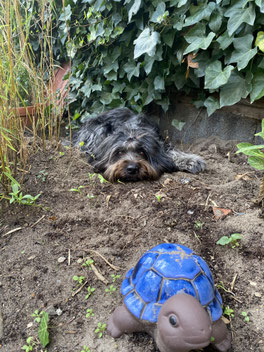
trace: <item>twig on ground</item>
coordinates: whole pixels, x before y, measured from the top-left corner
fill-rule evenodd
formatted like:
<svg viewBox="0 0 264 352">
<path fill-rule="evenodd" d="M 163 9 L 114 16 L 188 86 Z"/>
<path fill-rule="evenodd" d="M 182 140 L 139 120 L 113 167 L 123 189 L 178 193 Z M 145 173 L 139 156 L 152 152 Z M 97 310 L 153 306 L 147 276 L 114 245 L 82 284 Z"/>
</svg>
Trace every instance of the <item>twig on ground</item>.
<svg viewBox="0 0 264 352">
<path fill-rule="evenodd" d="M 31 225 L 29 226 L 32 228 L 38 224 L 39 222 L 45 218 L 45 215 L 44 215 L 34 223 Z"/>
<path fill-rule="evenodd" d="M 77 294 L 84 288 L 87 283 L 88 285 L 88 281 L 84 281 L 86 282 L 80 286 L 77 290 L 72 293 L 72 297 L 73 297 Z"/>
<path fill-rule="evenodd" d="M 18 231 L 22 229 L 22 227 L 21 227 L 11 230 L 8 232 L 4 234 L 3 233 L 3 237 L 8 236 L 8 235 Z"/>
<path fill-rule="evenodd" d="M 98 252 L 94 250 L 89 250 L 94 253 L 103 259 L 112 269 L 116 271 L 120 270 L 120 268 L 110 263 L 109 262 L 105 257 Z"/>
</svg>

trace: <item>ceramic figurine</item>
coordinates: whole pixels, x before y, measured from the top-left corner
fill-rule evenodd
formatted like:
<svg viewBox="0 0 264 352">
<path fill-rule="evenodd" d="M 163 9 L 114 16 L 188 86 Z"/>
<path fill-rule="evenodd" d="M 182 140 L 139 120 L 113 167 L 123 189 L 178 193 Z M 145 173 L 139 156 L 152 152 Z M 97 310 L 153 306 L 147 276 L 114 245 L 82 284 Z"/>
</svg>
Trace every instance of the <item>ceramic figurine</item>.
<svg viewBox="0 0 264 352">
<path fill-rule="evenodd" d="M 226 352 L 231 346 L 231 335 L 221 318 L 222 312 L 222 300 L 218 291 L 215 287 L 211 272 L 205 261 L 190 249 L 182 245 L 165 243 L 157 246 L 146 252 L 139 260 L 135 267 L 128 271 L 122 284 L 121 291 L 124 297 L 123 305 L 116 308 L 110 317 L 108 323 L 108 331 L 111 336 L 116 338 L 125 333 L 130 333 L 138 331 L 144 331 L 152 335 L 160 352 L 189 352 L 190 350 L 203 348 L 211 343 L 221 352 Z"/>
</svg>

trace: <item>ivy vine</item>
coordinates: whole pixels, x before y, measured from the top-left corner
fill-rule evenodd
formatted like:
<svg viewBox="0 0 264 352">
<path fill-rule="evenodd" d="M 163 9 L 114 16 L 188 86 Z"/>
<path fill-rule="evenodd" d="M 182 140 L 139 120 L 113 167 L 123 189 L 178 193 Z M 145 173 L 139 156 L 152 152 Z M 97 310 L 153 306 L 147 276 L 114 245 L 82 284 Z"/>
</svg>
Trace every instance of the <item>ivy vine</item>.
<svg viewBox="0 0 264 352">
<path fill-rule="evenodd" d="M 187 0 L 115 0 L 111 1 L 99 0 L 65 0 L 64 8 L 55 0 L 57 14 L 55 23 L 56 31 L 55 55 L 58 60 L 71 59 L 72 67 L 69 102 L 76 118 L 99 112 L 107 108 L 127 106 L 139 112 L 154 101 L 166 112 L 176 90 L 194 94 L 199 105 L 206 107 L 209 115 L 221 107 L 235 104 L 243 98 L 249 98 L 251 103 L 264 96 L 264 34 L 263 30 L 264 18 L 264 0 L 199 0 L 195 1 Z"/>
</svg>

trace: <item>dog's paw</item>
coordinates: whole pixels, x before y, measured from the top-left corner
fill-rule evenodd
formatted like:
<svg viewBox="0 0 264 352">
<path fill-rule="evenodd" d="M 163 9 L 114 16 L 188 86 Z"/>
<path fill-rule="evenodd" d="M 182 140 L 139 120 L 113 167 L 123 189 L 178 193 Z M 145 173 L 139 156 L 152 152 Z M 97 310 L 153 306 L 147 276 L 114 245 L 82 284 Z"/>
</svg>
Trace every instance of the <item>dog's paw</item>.
<svg viewBox="0 0 264 352">
<path fill-rule="evenodd" d="M 182 171 L 186 171 L 195 174 L 204 171 L 206 167 L 206 163 L 202 157 L 198 156 L 198 155 L 185 153 L 177 150 L 173 150 L 171 153 L 173 159 L 176 166 L 178 170 Z"/>
<path fill-rule="evenodd" d="M 189 155 L 186 159 L 182 161 L 182 165 L 181 166 L 183 167 L 182 170 L 187 171 L 194 174 L 204 171 L 206 167 L 206 163 L 203 158 L 200 157 L 195 155 Z"/>
</svg>

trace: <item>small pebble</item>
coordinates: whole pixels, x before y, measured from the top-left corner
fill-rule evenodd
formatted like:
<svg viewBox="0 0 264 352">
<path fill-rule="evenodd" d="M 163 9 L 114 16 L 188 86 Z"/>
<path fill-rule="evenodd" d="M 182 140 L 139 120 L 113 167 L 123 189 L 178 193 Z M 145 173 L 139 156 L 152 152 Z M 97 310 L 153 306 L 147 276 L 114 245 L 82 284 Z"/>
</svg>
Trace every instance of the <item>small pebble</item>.
<svg viewBox="0 0 264 352">
<path fill-rule="evenodd" d="M 190 183 L 191 179 L 190 181 L 190 178 L 184 178 L 180 180 L 181 185 L 182 184 L 186 184 Z"/>
<path fill-rule="evenodd" d="M 59 308 L 57 310 L 56 308 L 56 313 L 58 316 L 62 315 L 63 311 Z"/>
<path fill-rule="evenodd" d="M 58 263 L 63 263 L 66 259 L 66 258 L 62 256 L 63 257 L 59 257 L 58 259 Z"/>
</svg>

